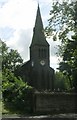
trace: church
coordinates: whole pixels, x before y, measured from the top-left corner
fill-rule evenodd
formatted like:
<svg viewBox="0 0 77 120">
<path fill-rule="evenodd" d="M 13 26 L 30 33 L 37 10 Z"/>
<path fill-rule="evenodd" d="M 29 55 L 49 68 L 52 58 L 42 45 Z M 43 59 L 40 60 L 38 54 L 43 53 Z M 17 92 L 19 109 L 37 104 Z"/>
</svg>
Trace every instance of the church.
<svg viewBox="0 0 77 120">
<path fill-rule="evenodd" d="M 38 5 L 36 17 L 35 24 L 33 31 L 33 35 L 32 40 L 30 47 L 30 60 L 24 63 L 23 64 L 20 69 L 20 74 L 23 80 L 23 81 L 27 82 L 30 86 L 34 87 L 35 89 L 40 91 L 41 90 L 49 90 L 53 91 L 54 87 L 54 69 L 50 67 L 50 54 L 49 47 L 50 47 L 47 41 L 46 40 L 44 33 L 43 23 L 42 21 L 39 5 Z"/>
</svg>

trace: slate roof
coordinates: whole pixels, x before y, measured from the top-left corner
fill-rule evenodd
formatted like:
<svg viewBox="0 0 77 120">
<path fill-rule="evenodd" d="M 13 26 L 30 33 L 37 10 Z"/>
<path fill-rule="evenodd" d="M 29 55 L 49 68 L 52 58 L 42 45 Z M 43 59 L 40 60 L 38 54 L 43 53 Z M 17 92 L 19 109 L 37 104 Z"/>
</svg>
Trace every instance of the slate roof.
<svg viewBox="0 0 77 120">
<path fill-rule="evenodd" d="M 46 40 L 44 33 L 43 24 L 40 12 L 39 4 L 38 6 L 36 18 L 34 30 L 33 33 L 34 31 L 33 36 L 31 46 L 34 45 L 43 45 L 47 46 L 48 45 L 49 46 L 48 42 Z"/>
</svg>

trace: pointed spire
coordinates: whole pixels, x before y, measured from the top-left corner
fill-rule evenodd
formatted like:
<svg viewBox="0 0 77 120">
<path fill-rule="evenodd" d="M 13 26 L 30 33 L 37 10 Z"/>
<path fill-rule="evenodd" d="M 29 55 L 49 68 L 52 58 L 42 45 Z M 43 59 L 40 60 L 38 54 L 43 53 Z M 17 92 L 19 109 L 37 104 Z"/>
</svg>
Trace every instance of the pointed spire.
<svg viewBox="0 0 77 120">
<path fill-rule="evenodd" d="M 43 30 L 45 30 L 43 28 L 43 24 L 40 11 L 39 4 L 38 5 L 36 17 L 35 26 L 33 32 L 33 36 L 31 45 L 39 44 L 42 45 L 47 45 L 48 44 L 45 37 Z"/>
<path fill-rule="evenodd" d="M 37 28 L 39 30 L 43 30 L 43 25 L 41 15 L 39 5 L 38 3 L 37 15 L 36 15 L 35 28 Z"/>
</svg>

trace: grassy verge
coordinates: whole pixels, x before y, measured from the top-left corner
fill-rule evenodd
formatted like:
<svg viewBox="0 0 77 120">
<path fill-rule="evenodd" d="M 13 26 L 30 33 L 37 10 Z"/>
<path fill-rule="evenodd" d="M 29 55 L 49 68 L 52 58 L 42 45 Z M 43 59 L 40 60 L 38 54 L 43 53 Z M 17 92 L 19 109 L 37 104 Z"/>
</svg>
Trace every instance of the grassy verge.
<svg viewBox="0 0 77 120">
<path fill-rule="evenodd" d="M 2 103 L 2 112 L 3 116 L 5 114 L 11 114 L 9 110 L 6 109 L 3 102 Z"/>
</svg>

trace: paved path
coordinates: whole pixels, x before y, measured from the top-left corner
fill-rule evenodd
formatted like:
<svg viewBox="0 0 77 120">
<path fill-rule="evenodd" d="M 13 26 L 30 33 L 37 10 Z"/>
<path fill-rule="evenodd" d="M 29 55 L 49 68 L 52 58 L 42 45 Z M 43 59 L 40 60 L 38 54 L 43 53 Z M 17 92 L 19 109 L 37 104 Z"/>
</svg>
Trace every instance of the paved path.
<svg viewBox="0 0 77 120">
<path fill-rule="evenodd" d="M 27 116 L 23 117 L 17 116 L 3 116 L 2 120 L 77 120 L 77 114 L 73 114 L 69 113 L 71 114 L 62 114 L 54 115 L 50 116 L 52 115 L 48 115 L 34 116 Z"/>
</svg>

